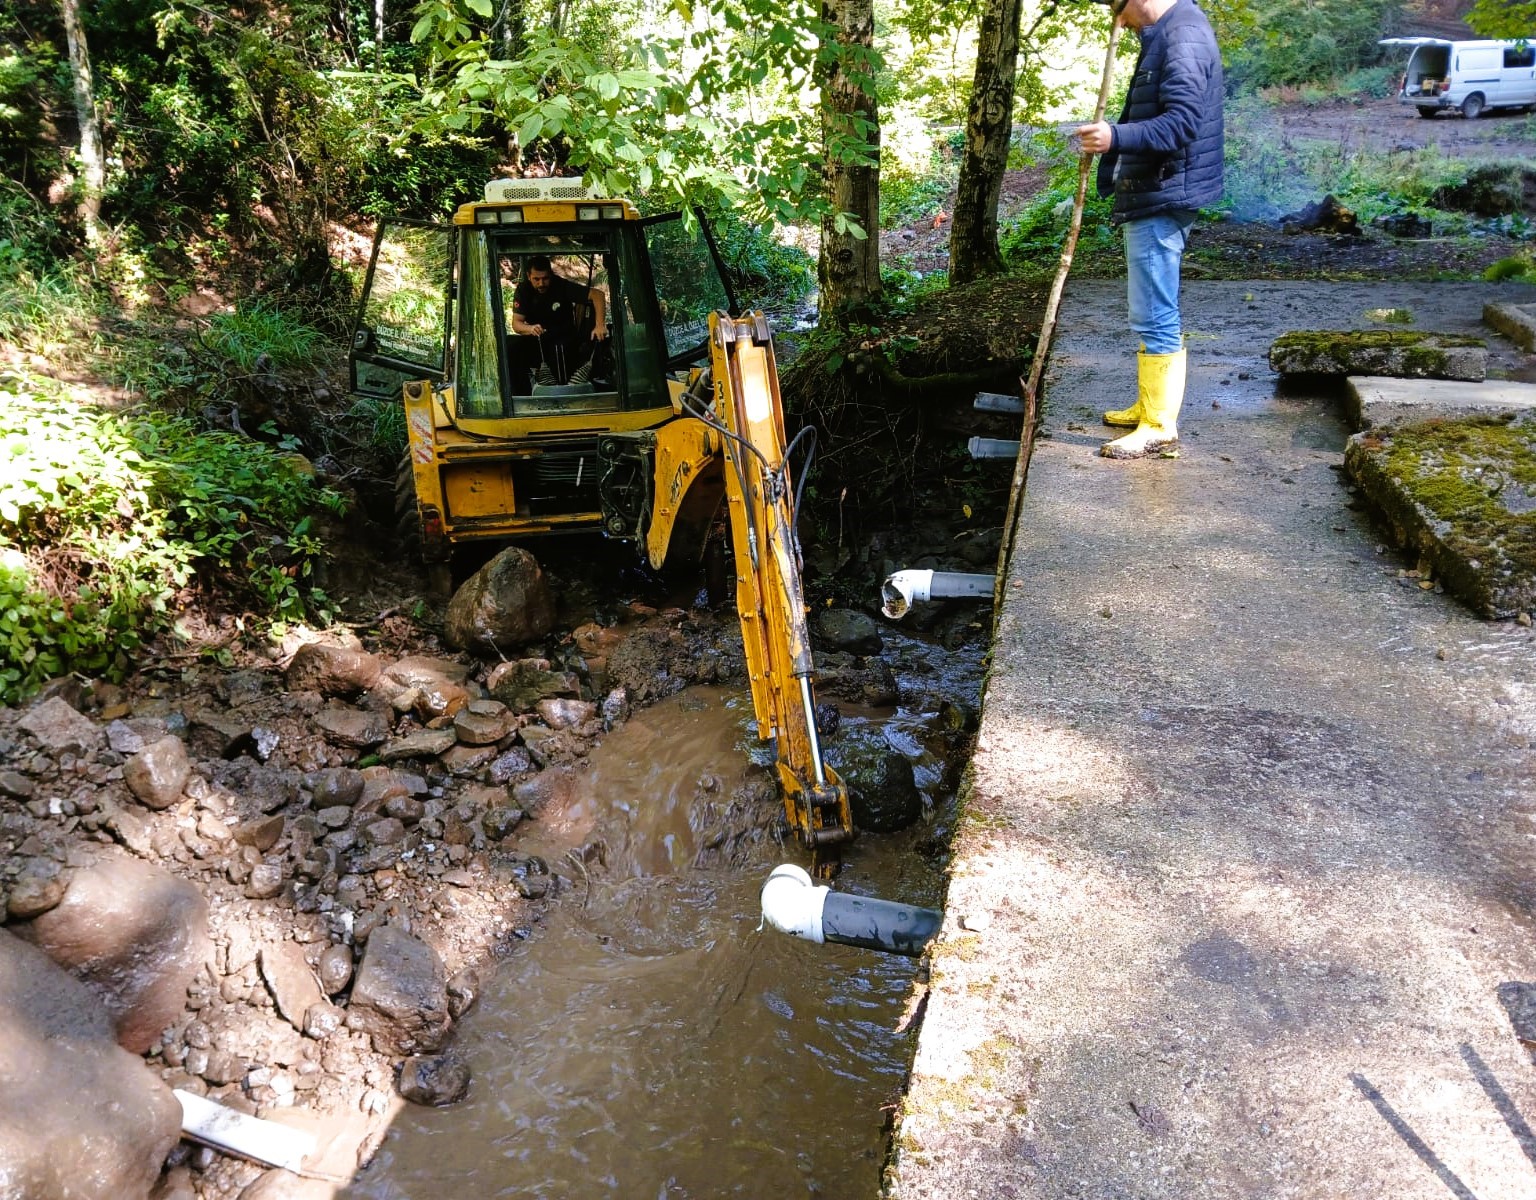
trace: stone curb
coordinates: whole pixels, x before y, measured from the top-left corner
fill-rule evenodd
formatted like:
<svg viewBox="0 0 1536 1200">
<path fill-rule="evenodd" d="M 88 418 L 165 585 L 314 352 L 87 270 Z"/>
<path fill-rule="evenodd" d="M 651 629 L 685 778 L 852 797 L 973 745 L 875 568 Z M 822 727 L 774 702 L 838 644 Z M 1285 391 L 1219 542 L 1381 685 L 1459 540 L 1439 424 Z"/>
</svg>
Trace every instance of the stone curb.
<svg viewBox="0 0 1536 1200">
<path fill-rule="evenodd" d="M 1379 376 L 1351 376 L 1347 378 L 1346 416 L 1355 431 L 1431 420 L 1490 419 L 1536 417 L 1536 385 L 1505 382 L 1473 383 L 1447 380 L 1407 379 Z"/>
<path fill-rule="evenodd" d="M 1483 323 L 1503 334 L 1523 350 L 1536 353 L 1536 305 L 1505 303 L 1501 304 L 1489 303 L 1483 307 Z"/>
</svg>

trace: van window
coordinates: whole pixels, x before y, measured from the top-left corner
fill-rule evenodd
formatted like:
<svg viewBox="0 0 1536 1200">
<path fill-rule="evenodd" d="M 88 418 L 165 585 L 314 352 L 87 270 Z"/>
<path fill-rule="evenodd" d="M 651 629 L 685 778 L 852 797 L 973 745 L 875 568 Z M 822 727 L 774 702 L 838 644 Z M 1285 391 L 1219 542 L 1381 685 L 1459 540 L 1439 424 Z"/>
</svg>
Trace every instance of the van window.
<svg viewBox="0 0 1536 1200">
<path fill-rule="evenodd" d="M 1536 65 L 1536 46 L 1528 45 L 1522 48 L 1507 47 L 1503 53 L 1503 67 L 1508 68 L 1530 68 Z"/>
</svg>

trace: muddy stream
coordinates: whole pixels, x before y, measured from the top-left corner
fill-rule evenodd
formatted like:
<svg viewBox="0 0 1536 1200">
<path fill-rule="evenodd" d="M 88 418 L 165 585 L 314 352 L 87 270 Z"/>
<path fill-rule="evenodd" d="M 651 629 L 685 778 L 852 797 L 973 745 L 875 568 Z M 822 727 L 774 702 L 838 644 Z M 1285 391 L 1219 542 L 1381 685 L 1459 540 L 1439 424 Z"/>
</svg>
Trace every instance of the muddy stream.
<svg viewBox="0 0 1536 1200">
<path fill-rule="evenodd" d="M 799 847 L 778 845 L 762 784 L 764 749 L 754 737 L 749 697 L 732 691 L 694 688 L 635 715 L 594 750 L 578 796 L 561 812 L 545 812 L 522 850 L 544 856 L 569 885 L 485 986 L 478 1008 L 466 1019 L 456 1045 L 475 1077 L 469 1098 L 446 1110 L 408 1106 L 397 1116 L 371 1167 L 343 1194 L 353 1200 L 435 1200 L 439 1197 L 614 1197 L 673 1200 L 689 1197 L 873 1196 L 878 1189 L 890 1115 L 910 1061 L 914 961 L 864 950 L 799 942 L 759 929 L 758 889 L 775 864 L 806 859 Z M 844 734 L 862 725 L 912 760 L 931 818 L 900 834 L 862 835 L 847 856 L 837 889 L 935 906 L 942 900 L 943 859 L 934 852 L 935 825 L 947 819 L 951 797 L 936 794 L 945 765 L 922 748 L 939 696 L 974 705 L 981 670 L 974 658 L 903 639 L 895 653 L 906 708 L 884 714 L 843 711 Z M 566 854 L 572 846 L 590 847 L 585 864 Z M 718 847 L 723 825 L 730 826 L 729 854 Z"/>
</svg>

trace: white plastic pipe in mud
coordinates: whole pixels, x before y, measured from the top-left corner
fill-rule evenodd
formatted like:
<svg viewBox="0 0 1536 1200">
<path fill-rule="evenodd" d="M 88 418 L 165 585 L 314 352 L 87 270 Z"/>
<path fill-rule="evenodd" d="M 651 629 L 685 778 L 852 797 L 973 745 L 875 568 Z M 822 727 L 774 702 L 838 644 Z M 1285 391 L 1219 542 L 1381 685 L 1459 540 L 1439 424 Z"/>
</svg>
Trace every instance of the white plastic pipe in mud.
<svg viewBox="0 0 1536 1200">
<path fill-rule="evenodd" d="M 879 899 L 832 892 L 827 886 L 815 884 L 808 872 L 795 864 L 783 864 L 773 870 L 763 887 L 761 897 L 764 924 L 791 936 L 819 943 L 832 942 L 909 956 L 919 956 L 940 926 L 941 914 L 934 910 Z"/>
<path fill-rule="evenodd" d="M 897 619 L 905 615 L 914 603 L 947 598 L 976 598 L 993 596 L 994 576 L 916 569 L 907 569 L 892 574 L 885 580 L 882 588 L 883 612 L 888 618 Z"/>
</svg>

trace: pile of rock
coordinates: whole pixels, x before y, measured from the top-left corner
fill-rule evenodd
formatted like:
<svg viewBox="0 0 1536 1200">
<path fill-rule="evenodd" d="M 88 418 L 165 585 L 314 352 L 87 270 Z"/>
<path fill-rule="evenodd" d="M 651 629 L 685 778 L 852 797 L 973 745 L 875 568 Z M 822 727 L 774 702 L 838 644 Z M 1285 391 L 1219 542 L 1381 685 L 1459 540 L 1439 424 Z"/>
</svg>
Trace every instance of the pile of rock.
<svg viewBox="0 0 1536 1200">
<path fill-rule="evenodd" d="M 384 1118 L 398 1094 L 422 1104 L 452 1103 L 471 1085 L 467 1070 L 442 1050 L 479 989 L 476 967 L 506 953 L 538 918 L 537 902 L 559 890 L 561 874 L 516 848 L 520 824 L 571 793 L 574 769 L 600 733 L 626 717 L 636 690 L 647 699 L 740 669 L 729 645 L 735 622 L 634 607 L 628 628 L 592 625 L 576 630 L 566 662 L 531 657 L 489 665 L 441 656 L 381 657 L 346 635 L 303 642 L 276 668 L 190 674 L 173 684 L 142 679 L 134 690 L 62 680 L 22 712 L 0 711 L 0 909 L 0 983 L 7 1027 L 0 1053 L 9 1088 L 1 1128 L 34 1131 L 0 1146 L 0 1164 L 33 1197 L 146 1197 L 168 1162 L 157 1196 L 235 1197 L 260 1168 L 181 1143 L 175 1087 L 254 1115 L 298 1108 Z M 57 1148 L 68 1138 L 91 1137 L 105 1166 L 87 1170 Z"/>
<path fill-rule="evenodd" d="M 466 656 L 382 656 L 345 633 L 293 642 L 269 667 L 140 676 L 129 688 L 60 680 L 22 712 L 0 709 L 0 1050 L 0 1074 L 12 1082 L 0 1098 L 0 1130 L 28 1130 L 25 1137 L 0 1137 L 0 1173 L 32 1200 L 268 1198 L 291 1195 L 254 1165 L 181 1140 L 176 1088 L 258 1117 L 306 1112 L 351 1118 L 354 1128 L 342 1174 L 370 1156 L 397 1095 L 424 1104 L 453 1103 L 472 1083 L 448 1049 L 454 1022 L 475 1003 L 481 969 L 529 934 L 543 900 L 562 889 L 561 865 L 519 852 L 520 828 L 573 797 L 576 771 L 598 736 L 640 705 L 698 683 L 741 681 L 744 662 L 735 615 L 632 607 L 620 625 L 584 624 L 557 646 L 557 655 L 483 663 Z M 826 693 L 892 704 L 896 688 L 868 622 L 835 614 Z M 889 755 L 878 746 L 884 820 L 919 804 L 910 771 L 888 780 Z M 89 1166 L 61 1148 L 88 1140 L 97 1148 Z M 499 642 L 464 630 L 458 636 L 482 646 Z"/>
</svg>

